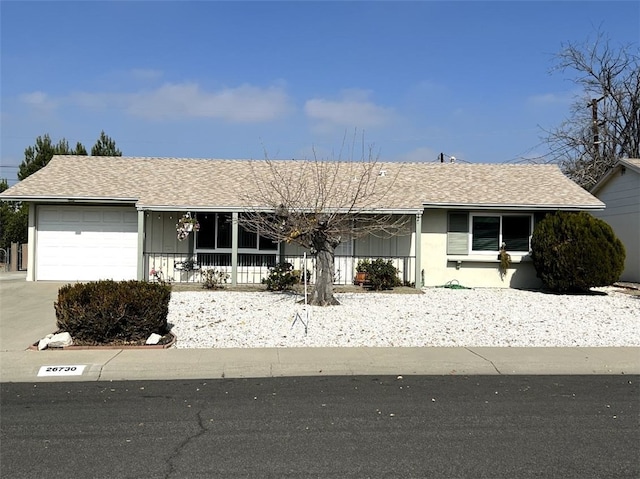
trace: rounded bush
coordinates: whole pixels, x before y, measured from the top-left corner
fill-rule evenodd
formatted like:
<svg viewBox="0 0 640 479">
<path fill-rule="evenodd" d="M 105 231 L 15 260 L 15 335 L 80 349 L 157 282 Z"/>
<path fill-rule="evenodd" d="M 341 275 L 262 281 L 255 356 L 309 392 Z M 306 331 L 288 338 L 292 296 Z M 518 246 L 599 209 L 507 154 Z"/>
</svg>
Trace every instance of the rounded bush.
<svg viewBox="0 0 640 479">
<path fill-rule="evenodd" d="M 295 270 L 293 265 L 288 262 L 282 262 L 269 269 L 269 273 L 268 277 L 262 279 L 262 283 L 267 285 L 267 291 L 287 291 L 293 289 L 294 285 L 304 282 L 301 270 Z M 306 274 L 308 282 L 312 273 L 307 269 Z"/>
<path fill-rule="evenodd" d="M 370 289 L 377 291 L 392 289 L 403 284 L 398 277 L 399 271 L 393 264 L 392 260 L 386 260 L 378 258 L 370 262 L 369 260 L 360 260 L 355 271 L 367 273 L 367 283 Z"/>
<path fill-rule="evenodd" d="M 604 221 L 594 217 L 587 213 L 557 212 L 548 215 L 535 226 L 531 242 L 531 256 L 538 276 L 547 288 L 557 292 L 586 291 L 592 287 L 609 285 L 618 280 L 624 268 L 625 252 L 623 244 L 615 235 L 611 227 Z"/>
<path fill-rule="evenodd" d="M 164 335 L 169 332 L 167 321 L 168 309 L 171 292 L 170 286 L 165 283 L 154 283 L 134 281 L 117 282 L 108 280 L 94 282 L 66 285 L 59 289 L 57 302 L 54 304 L 59 331 L 69 332 L 74 340 L 99 344 L 141 341 L 153 333 Z"/>
</svg>

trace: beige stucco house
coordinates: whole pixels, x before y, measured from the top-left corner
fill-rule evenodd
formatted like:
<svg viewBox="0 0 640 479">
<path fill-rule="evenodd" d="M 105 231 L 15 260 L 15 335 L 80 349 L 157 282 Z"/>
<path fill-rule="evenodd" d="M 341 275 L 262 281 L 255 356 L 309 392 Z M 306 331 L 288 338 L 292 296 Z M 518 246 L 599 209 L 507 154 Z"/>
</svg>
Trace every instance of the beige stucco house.
<svg viewBox="0 0 640 479">
<path fill-rule="evenodd" d="M 291 244 L 275 243 L 238 226 L 238 218 L 250 208 L 264 208 L 264 205 L 247 205 L 243 192 L 253 184 L 251 175 L 261 174 L 262 161 L 121 157 L 57 156 L 44 168 L 2 193 L 0 199 L 25 201 L 30 204 L 28 280 L 88 281 L 105 278 L 148 280 L 152 269 L 175 281 L 197 281 L 203 268 L 215 268 L 229 273 L 231 283 L 259 283 L 272 264 L 285 259 L 299 266 L 304 252 Z M 555 165 L 472 164 L 387 162 L 375 164 L 379 170 L 378 187 L 389 189 L 382 202 L 361 213 L 385 213 L 408 216 L 411 223 L 406 235 L 383 239 L 375 237 L 347 239 L 336 249 L 336 283 L 351 283 L 358 259 L 379 257 L 391 259 L 401 272 L 403 281 L 418 286 L 438 286 L 454 280 L 469 287 L 534 287 L 540 285 L 529 257 L 529 242 L 536 221 L 549 212 L 559 210 L 596 212 L 605 204 L 564 176 Z M 176 223 L 187 211 L 198 218 L 200 230 L 184 241 L 177 240 Z M 499 272 L 498 251 L 504 241 L 513 261 L 505 276 Z M 287 168 L 296 168 L 301 162 L 292 160 L 281 163 Z M 313 257 L 307 265 L 313 270 Z"/>
<path fill-rule="evenodd" d="M 606 209 L 601 211 L 594 211 L 594 215 L 606 221 L 613 229 L 618 238 L 623 242 L 626 250 L 625 268 L 619 280 L 640 283 L 640 159 L 622 159 L 590 190 L 593 194 L 606 204 Z"/>
</svg>

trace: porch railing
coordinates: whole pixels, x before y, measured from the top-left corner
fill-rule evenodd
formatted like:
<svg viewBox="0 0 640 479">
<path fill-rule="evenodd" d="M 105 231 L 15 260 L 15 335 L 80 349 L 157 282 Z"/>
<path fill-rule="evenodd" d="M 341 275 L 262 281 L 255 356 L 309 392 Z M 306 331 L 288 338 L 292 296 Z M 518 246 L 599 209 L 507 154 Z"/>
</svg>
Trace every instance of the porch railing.
<svg viewBox="0 0 640 479">
<path fill-rule="evenodd" d="M 163 253 L 148 252 L 144 254 L 145 268 L 150 280 L 161 278 L 166 281 L 181 283 L 197 283 L 202 281 L 202 270 L 212 269 L 232 275 L 231 253 L 199 253 L 195 254 Z M 298 270 L 303 270 L 305 258 L 301 255 L 250 254 L 238 253 L 237 284 L 259 284 L 269 275 L 269 269 L 281 261 L 289 262 Z M 353 284 L 357 265 L 360 260 L 367 260 L 372 261 L 379 258 L 390 261 L 399 271 L 399 279 L 405 284 L 415 284 L 415 256 L 341 256 L 337 255 L 334 259 L 335 272 L 334 279 L 334 284 L 339 285 Z M 309 255 L 306 259 L 306 268 L 310 273 L 310 283 L 315 282 L 315 258 Z"/>
</svg>

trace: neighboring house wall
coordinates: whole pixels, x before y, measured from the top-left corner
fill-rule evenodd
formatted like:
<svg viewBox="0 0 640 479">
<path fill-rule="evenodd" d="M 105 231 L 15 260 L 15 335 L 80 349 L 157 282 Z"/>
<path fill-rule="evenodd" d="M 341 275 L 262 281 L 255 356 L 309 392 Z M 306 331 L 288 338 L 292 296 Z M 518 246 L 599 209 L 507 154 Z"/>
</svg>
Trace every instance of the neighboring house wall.
<svg viewBox="0 0 640 479">
<path fill-rule="evenodd" d="M 606 204 L 606 210 L 594 212 L 593 215 L 606 221 L 613 229 L 618 238 L 623 242 L 626 252 L 625 268 L 619 280 L 633 282 L 640 282 L 640 173 L 630 168 L 618 168 L 603 186 L 594 194 Z"/>
<path fill-rule="evenodd" d="M 457 210 L 427 209 L 424 214 L 422 225 L 422 262 L 425 286 L 441 286 L 452 280 L 468 287 L 501 287 L 534 288 L 542 286 L 536 275 L 535 269 L 525 253 L 511 252 L 512 265 L 503 277 L 499 271 L 498 251 L 472 252 L 473 231 L 454 231 L 462 228 L 452 227 L 450 215 L 461 213 Z M 468 215 L 467 225 L 472 224 L 474 215 L 482 215 L 494 218 L 514 214 L 513 212 L 479 211 L 465 211 Z M 533 213 L 519 212 L 517 216 L 528 215 L 533 217 Z M 458 244 L 458 248 L 452 247 L 452 242 Z"/>
</svg>

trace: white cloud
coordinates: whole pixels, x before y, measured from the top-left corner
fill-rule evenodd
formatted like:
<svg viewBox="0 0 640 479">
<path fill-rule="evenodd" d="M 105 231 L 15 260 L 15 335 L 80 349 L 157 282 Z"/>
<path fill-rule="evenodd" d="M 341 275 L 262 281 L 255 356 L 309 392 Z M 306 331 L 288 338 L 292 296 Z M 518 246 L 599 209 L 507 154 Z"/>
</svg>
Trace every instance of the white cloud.
<svg viewBox="0 0 640 479">
<path fill-rule="evenodd" d="M 25 103 L 32 108 L 36 109 L 40 111 L 51 111 L 55 109 L 57 105 L 57 101 L 49 97 L 46 93 L 39 91 L 35 91 L 35 92 L 24 94 L 20 96 L 20 100 Z"/>
<path fill-rule="evenodd" d="M 71 103 L 86 109 L 95 110 L 101 110 L 106 109 L 111 106 L 117 106 L 119 95 L 98 93 L 77 92 L 72 94 L 68 98 Z"/>
<path fill-rule="evenodd" d="M 573 93 L 566 92 L 561 94 L 555 93 L 547 93 L 530 96 L 526 102 L 533 106 L 542 106 L 567 105 L 572 101 L 574 97 Z"/>
<path fill-rule="evenodd" d="M 128 95 L 126 109 L 131 115 L 153 119 L 208 118 L 216 118 L 238 123 L 251 122 L 260 122 L 274 120 L 286 115 L 291 109 L 287 94 L 282 88 L 276 87 L 263 88 L 247 85 L 210 92 L 203 91 L 196 83 L 183 83 L 181 84 L 166 84 L 153 91 Z"/>
<path fill-rule="evenodd" d="M 344 90 L 342 94 L 342 100 L 331 100 L 320 98 L 315 98 L 307 101 L 304 108 L 307 116 L 325 126 L 337 126 L 355 128 L 362 128 L 380 126 L 389 122 L 393 115 L 393 110 L 379 106 L 369 100 L 369 92 L 361 90 Z"/>
<path fill-rule="evenodd" d="M 80 107 L 90 109 L 120 109 L 132 116 L 156 120 L 176 120 L 192 118 L 206 118 L 219 119 L 235 123 L 265 122 L 275 120 L 287 115 L 293 108 L 284 88 L 277 86 L 263 88 L 245 84 L 234 88 L 226 88 L 215 91 L 205 91 L 196 83 L 181 83 L 175 84 L 167 83 L 155 89 L 131 93 L 100 93 L 78 92 L 69 96 L 68 100 Z"/>
</svg>

